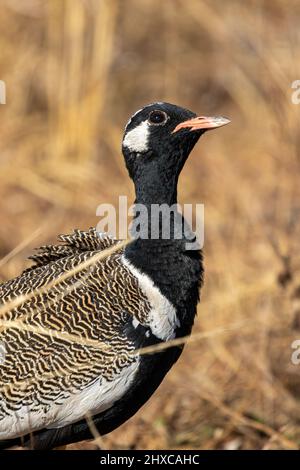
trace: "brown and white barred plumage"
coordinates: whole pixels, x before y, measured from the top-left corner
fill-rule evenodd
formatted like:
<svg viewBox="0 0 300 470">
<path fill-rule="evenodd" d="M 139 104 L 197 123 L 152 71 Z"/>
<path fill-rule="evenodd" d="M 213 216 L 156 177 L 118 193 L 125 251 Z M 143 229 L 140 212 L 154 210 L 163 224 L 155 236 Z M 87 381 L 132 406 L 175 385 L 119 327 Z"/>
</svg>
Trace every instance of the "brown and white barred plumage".
<svg viewBox="0 0 300 470">
<path fill-rule="evenodd" d="M 21 409 L 27 406 L 29 415 L 25 418 L 30 420 L 30 413 L 41 410 L 46 415 L 52 406 L 63 404 L 67 397 L 90 386 L 98 380 L 107 382 L 112 382 L 122 370 L 137 361 L 137 357 L 133 354 L 134 346 L 125 336 L 123 326 L 132 319 L 146 325 L 150 306 L 136 279 L 122 261 L 123 249 L 117 251 L 66 279 L 57 283 L 47 291 L 47 285 L 104 249 L 114 246 L 117 242 L 106 235 L 102 236 L 91 228 L 88 232 L 76 231 L 71 235 L 63 235 L 58 238 L 63 244 L 42 247 L 32 258 L 36 264 L 17 278 L 0 285 L 0 299 L 2 307 L 20 296 L 24 295 L 26 299 L 17 307 L 0 314 L 0 340 L 6 351 L 5 359 L 0 368 L 0 435 L 4 432 L 1 423 L 6 417 L 16 414 Z M 34 290 L 34 295 L 27 299 L 26 298 Z M 50 424 L 45 417 L 45 425 Z M 36 428 L 33 421 L 32 428 Z"/>
</svg>

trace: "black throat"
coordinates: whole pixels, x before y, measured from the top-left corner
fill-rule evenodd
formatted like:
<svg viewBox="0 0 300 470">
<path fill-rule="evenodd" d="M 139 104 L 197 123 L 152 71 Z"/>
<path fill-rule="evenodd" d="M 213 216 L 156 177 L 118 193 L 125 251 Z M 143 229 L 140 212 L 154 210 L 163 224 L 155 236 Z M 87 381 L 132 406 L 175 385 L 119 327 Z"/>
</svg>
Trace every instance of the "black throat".
<svg viewBox="0 0 300 470">
<path fill-rule="evenodd" d="M 199 290 L 201 286 L 203 274 L 202 255 L 200 250 L 190 249 L 193 235 L 187 223 L 181 214 L 176 210 L 177 198 L 177 184 L 179 172 L 174 172 L 174 167 L 161 169 L 154 163 L 148 165 L 147 172 L 143 172 L 134 179 L 136 192 L 135 216 L 132 224 L 133 240 L 126 248 L 125 253 L 126 257 L 138 270 L 151 278 L 154 283 L 173 305 L 176 309 L 181 318 L 181 323 L 185 334 L 188 334 L 192 326 L 199 297 Z"/>
</svg>

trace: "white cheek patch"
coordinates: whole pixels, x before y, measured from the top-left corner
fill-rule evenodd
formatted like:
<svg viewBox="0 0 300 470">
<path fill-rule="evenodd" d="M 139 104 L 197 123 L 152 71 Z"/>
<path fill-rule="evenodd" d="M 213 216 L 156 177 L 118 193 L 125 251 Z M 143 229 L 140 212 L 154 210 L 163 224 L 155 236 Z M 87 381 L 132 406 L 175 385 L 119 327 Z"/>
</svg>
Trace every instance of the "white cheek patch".
<svg viewBox="0 0 300 470">
<path fill-rule="evenodd" d="M 149 149 L 148 145 L 150 130 L 147 121 L 143 121 L 136 127 L 127 133 L 126 134 L 123 141 L 123 146 L 130 150 L 130 151 L 140 153 L 145 152 Z"/>
</svg>

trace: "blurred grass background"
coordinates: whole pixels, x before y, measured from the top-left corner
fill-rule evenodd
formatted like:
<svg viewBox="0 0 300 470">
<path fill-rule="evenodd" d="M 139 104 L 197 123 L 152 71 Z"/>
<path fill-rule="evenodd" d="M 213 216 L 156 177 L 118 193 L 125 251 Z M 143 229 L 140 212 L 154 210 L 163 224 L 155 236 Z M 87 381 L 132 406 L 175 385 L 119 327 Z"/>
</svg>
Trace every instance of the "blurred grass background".
<svg viewBox="0 0 300 470">
<path fill-rule="evenodd" d="M 119 193 L 133 197 L 133 188 L 123 164 L 120 147 L 124 125 L 133 112 L 149 102 L 165 100 L 190 108 L 200 114 L 225 114 L 233 123 L 225 129 L 207 134 L 195 149 L 182 174 L 179 187 L 180 203 L 205 203 L 205 251 L 206 279 L 194 332 L 211 332 L 206 339 L 188 345 L 182 357 L 149 403 L 132 419 L 118 430 L 103 439 L 103 447 L 109 449 L 140 448 L 215 449 L 300 448 L 300 368 L 291 364 L 291 341 L 300 338 L 300 320 L 295 293 L 300 265 L 300 193 L 299 180 L 300 158 L 299 106 L 292 104 L 292 82 L 300 77 L 300 5 L 298 1 L 235 0 L 65 0 L 0 0 L 0 79 L 6 82 L 8 103 L 0 108 L 0 280 L 17 275 L 27 264 L 25 259 L 34 246 L 53 241 L 58 233 L 97 225 L 96 206 L 104 201 L 117 204 Z M 92 448 L 94 444 L 84 443 L 70 448 Z"/>
</svg>

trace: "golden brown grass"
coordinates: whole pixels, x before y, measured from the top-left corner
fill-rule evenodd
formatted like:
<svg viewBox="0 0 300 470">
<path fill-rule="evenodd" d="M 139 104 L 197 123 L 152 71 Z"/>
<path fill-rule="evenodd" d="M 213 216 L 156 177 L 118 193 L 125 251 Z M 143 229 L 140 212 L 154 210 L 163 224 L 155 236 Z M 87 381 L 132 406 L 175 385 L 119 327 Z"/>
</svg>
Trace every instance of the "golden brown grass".
<svg viewBox="0 0 300 470">
<path fill-rule="evenodd" d="M 299 106 L 293 105 L 291 83 L 300 77 L 299 2 L 218 0 L 56 0 L 0 0 L 0 78 L 7 84 L 7 104 L 0 107 L 0 257 L 0 278 L 4 280 L 17 275 L 26 264 L 25 258 L 34 246 L 53 240 L 58 233 L 97 224 L 95 212 L 99 202 L 117 202 L 119 194 L 134 195 L 120 153 L 121 129 L 131 113 L 144 104 L 157 100 L 169 100 L 204 114 L 226 114 L 233 120 L 230 127 L 206 135 L 194 151 L 182 174 L 179 191 L 181 202 L 205 203 L 205 253 L 206 279 L 194 332 L 200 337 L 186 347 L 184 354 L 150 402 L 129 422 L 109 436 L 102 437 L 102 446 L 109 448 L 297 448 L 300 444 L 300 368 L 291 364 L 291 342 L 300 336 L 300 331 L 292 330 L 293 312 L 290 295 L 297 280 L 300 267 Z M 282 280 L 293 277 L 283 288 L 279 283 L 278 274 Z M 208 334 L 223 329 L 226 333 Z"/>
</svg>

